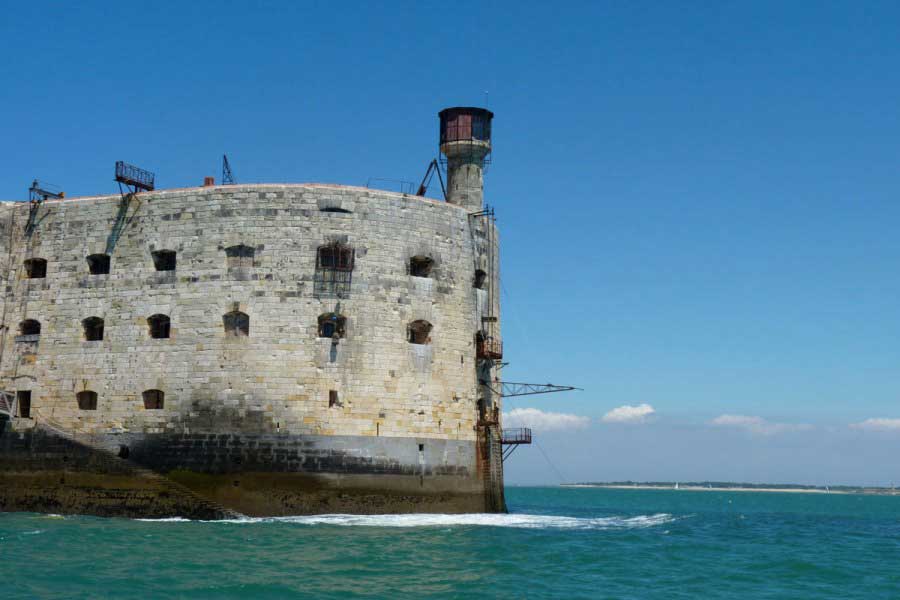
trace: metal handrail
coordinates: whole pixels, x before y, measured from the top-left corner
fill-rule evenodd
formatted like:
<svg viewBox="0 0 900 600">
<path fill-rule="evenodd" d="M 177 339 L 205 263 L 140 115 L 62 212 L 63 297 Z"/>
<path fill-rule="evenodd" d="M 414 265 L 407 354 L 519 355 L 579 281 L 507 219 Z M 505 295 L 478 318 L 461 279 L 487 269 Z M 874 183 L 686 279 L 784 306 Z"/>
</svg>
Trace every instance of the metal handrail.
<svg viewBox="0 0 900 600">
<path fill-rule="evenodd" d="M 0 414 L 4 414 L 13 419 L 16 415 L 16 396 L 9 392 L 0 392 Z"/>
<path fill-rule="evenodd" d="M 501 437 L 501 441 L 503 445 L 518 444 L 532 444 L 532 430 L 529 428 L 515 428 L 513 429 L 503 429 Z"/>
</svg>

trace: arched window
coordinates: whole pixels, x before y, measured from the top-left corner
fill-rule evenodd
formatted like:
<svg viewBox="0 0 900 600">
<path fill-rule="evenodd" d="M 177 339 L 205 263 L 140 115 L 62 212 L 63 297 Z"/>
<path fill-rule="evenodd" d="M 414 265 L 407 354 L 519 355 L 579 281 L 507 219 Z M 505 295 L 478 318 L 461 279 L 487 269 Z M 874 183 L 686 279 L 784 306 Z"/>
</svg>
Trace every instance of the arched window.
<svg viewBox="0 0 900 600">
<path fill-rule="evenodd" d="M 409 324 L 408 329 L 408 342 L 414 344 L 431 344 L 431 339 L 430 335 L 432 330 L 432 326 L 429 322 L 422 320 L 418 320 Z"/>
<path fill-rule="evenodd" d="M 474 277 L 473 286 L 478 289 L 484 289 L 487 277 L 487 274 L 484 270 L 478 269 L 475 272 Z"/>
<path fill-rule="evenodd" d="M 151 410 L 164 409 L 164 392 L 156 389 L 143 391 L 142 395 L 145 409 Z"/>
<path fill-rule="evenodd" d="M 82 322 L 84 333 L 84 339 L 87 341 L 98 341 L 103 340 L 104 334 L 104 319 L 97 317 L 90 317 L 83 320 Z"/>
<path fill-rule="evenodd" d="M 424 256 L 415 256 L 410 259 L 409 266 L 409 272 L 411 276 L 430 278 L 434 262 L 431 258 Z"/>
<path fill-rule="evenodd" d="M 160 250 L 151 252 L 155 268 L 158 271 L 174 271 L 176 268 L 176 252 L 172 250 Z"/>
<path fill-rule="evenodd" d="M 230 268 L 237 268 L 250 267 L 254 266 L 255 248 L 243 244 L 239 244 L 225 249 L 227 260 L 227 266 Z"/>
<path fill-rule="evenodd" d="M 77 393 L 76 396 L 77 403 L 80 410 L 96 410 L 98 397 L 96 392 L 86 390 Z"/>
<path fill-rule="evenodd" d="M 344 244 L 335 242 L 319 247 L 317 251 L 316 277 L 315 279 L 314 292 L 317 296 L 345 298 L 349 296 L 355 254 L 353 248 Z"/>
<path fill-rule="evenodd" d="M 26 336 L 33 335 L 40 335 L 41 331 L 41 324 L 39 321 L 31 319 L 21 321 L 20 326 L 20 335 Z"/>
<path fill-rule="evenodd" d="M 249 335 L 249 316 L 243 312 L 237 311 L 233 311 L 223 315 L 223 323 L 226 336 L 237 337 L 245 337 Z"/>
<path fill-rule="evenodd" d="M 170 337 L 170 319 L 167 315 L 161 314 L 155 314 L 147 319 L 150 335 L 153 339 L 162 339 Z"/>
<path fill-rule="evenodd" d="M 110 256 L 105 254 L 95 254 L 89 255 L 86 259 L 89 267 L 90 274 L 108 274 L 110 271 Z"/>
<path fill-rule="evenodd" d="M 333 313 L 328 313 L 318 316 L 318 336 L 321 338 L 335 338 L 333 337 L 343 338 L 345 334 L 346 317 Z"/>
<path fill-rule="evenodd" d="M 32 258 L 24 261 L 25 273 L 27 278 L 33 279 L 38 278 L 46 278 L 47 260 L 40 258 Z"/>
</svg>

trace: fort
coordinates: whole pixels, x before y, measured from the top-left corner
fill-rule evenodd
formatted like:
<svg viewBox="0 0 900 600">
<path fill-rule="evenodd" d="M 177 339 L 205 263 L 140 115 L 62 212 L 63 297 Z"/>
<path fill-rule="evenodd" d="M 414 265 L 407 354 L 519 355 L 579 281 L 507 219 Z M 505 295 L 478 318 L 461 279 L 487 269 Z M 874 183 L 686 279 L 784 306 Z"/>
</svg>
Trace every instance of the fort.
<svg viewBox="0 0 900 600">
<path fill-rule="evenodd" d="M 504 510 L 499 385 L 500 358 L 499 241 L 493 215 L 483 204 L 483 167 L 490 150 L 491 112 L 463 107 L 441 111 L 441 150 L 447 173 L 446 201 L 368 188 L 319 184 L 229 184 L 180 189 L 139 189 L 115 195 L 0 203 L 0 272 L 4 287 L 0 344 L 0 450 L 0 509 L 149 517 L 402 512 L 475 512 Z"/>
</svg>

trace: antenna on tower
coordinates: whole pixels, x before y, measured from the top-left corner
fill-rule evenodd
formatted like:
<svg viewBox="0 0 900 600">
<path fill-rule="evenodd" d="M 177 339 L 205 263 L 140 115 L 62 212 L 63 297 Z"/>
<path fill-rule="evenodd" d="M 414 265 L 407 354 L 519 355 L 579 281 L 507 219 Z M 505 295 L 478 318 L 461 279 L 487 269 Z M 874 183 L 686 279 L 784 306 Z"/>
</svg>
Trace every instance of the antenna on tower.
<svg viewBox="0 0 900 600">
<path fill-rule="evenodd" d="M 234 185 L 235 182 L 230 165 L 226 154 L 223 154 L 222 169 L 222 177 L 221 179 L 222 185 Z"/>
</svg>

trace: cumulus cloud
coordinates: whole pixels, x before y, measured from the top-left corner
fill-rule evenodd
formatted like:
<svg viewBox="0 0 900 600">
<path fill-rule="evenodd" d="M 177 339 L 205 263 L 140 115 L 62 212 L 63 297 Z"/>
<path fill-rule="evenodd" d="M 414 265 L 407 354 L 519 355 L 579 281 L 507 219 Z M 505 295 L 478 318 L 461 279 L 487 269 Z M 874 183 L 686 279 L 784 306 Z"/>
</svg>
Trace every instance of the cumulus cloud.
<svg viewBox="0 0 900 600">
<path fill-rule="evenodd" d="M 877 431 L 900 431 L 900 419 L 896 418 L 870 418 L 858 423 L 851 424 L 850 427 L 854 429 Z"/>
<path fill-rule="evenodd" d="M 651 405 L 645 403 L 636 406 L 624 405 L 616 408 L 606 413 L 601 420 L 607 423 L 641 423 L 646 421 L 650 416 L 654 415 L 656 411 Z"/>
<path fill-rule="evenodd" d="M 504 414 L 504 419 L 508 425 L 527 427 L 540 431 L 548 431 L 574 429 L 580 429 L 588 426 L 591 418 L 572 414 L 548 412 L 533 408 L 515 408 Z"/>
<path fill-rule="evenodd" d="M 782 433 L 800 431 L 807 431 L 813 429 L 812 425 L 802 423 L 798 424 L 772 422 L 757 416 L 722 414 L 709 422 L 710 425 L 721 427 L 731 427 L 743 429 L 752 433 L 762 435 L 771 435 Z"/>
</svg>

